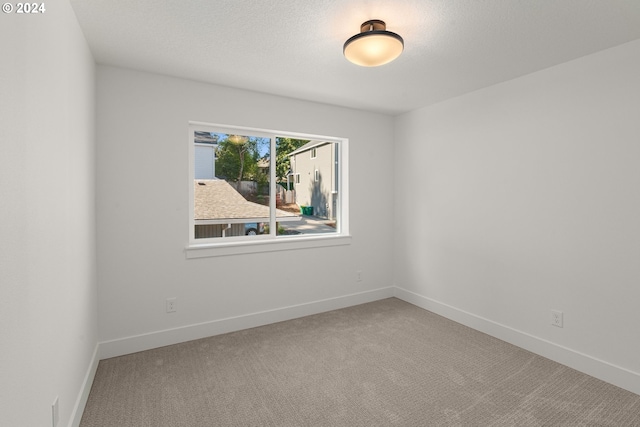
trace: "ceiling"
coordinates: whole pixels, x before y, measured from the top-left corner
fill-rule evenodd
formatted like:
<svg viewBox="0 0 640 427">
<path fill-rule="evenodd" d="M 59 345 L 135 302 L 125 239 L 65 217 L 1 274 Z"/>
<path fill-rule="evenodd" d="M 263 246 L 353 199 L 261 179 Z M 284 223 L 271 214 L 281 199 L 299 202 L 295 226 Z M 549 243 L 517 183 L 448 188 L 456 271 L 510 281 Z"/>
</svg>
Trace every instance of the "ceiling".
<svg viewBox="0 0 640 427">
<path fill-rule="evenodd" d="M 97 62 L 232 87 L 395 115 L 530 73 L 604 49 L 640 38 L 640 1 L 632 0 L 245 0 L 70 0 Z M 363 68 L 350 63 L 342 56 L 342 47 L 347 38 L 359 32 L 360 24 L 369 19 L 386 20 L 388 30 L 399 34 L 405 39 L 405 51 L 395 62 L 376 68 Z"/>
</svg>

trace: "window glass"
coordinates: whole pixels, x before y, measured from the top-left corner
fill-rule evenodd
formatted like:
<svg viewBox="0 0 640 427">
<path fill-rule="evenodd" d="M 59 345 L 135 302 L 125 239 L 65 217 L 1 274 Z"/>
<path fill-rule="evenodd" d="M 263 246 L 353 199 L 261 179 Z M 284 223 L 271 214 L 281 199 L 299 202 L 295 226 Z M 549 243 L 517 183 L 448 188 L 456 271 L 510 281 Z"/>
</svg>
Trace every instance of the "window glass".
<svg viewBox="0 0 640 427">
<path fill-rule="evenodd" d="M 290 159 L 289 166 L 295 176 L 294 200 L 302 215 L 302 220 L 300 224 L 283 224 L 283 226 L 306 233 L 322 234 L 327 233 L 335 233 L 338 227 L 340 216 L 338 210 L 340 193 L 337 189 L 339 170 L 335 163 L 338 159 L 334 156 L 339 147 L 339 142 L 319 140 L 291 140 L 295 143 L 285 145 L 282 138 L 276 138 L 280 142 L 279 147 L 286 156 Z"/>
<path fill-rule="evenodd" d="M 265 233 L 265 225 L 270 221 L 270 194 L 269 177 L 270 139 L 251 135 L 196 131 L 194 135 L 194 163 L 195 167 L 194 186 L 194 239 L 221 238 L 243 236 L 256 236 Z M 212 142 L 203 143 L 205 139 Z"/>
<path fill-rule="evenodd" d="M 312 139 L 280 136 L 260 131 L 226 130 L 221 127 L 191 126 L 192 162 L 190 167 L 193 182 L 191 230 L 191 242 L 227 242 L 235 240 L 277 239 L 281 237 L 332 234 L 339 233 L 341 196 L 338 183 L 341 172 L 338 156 L 341 143 L 339 139 L 334 140 Z"/>
</svg>

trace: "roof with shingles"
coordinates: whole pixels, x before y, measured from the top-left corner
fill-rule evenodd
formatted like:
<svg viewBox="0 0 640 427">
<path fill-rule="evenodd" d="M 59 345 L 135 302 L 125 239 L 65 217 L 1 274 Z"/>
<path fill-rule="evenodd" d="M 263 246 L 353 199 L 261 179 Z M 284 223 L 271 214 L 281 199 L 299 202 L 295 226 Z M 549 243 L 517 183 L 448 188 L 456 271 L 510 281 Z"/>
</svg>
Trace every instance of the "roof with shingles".
<svg viewBox="0 0 640 427">
<path fill-rule="evenodd" d="M 264 205 L 248 201 L 227 182 L 221 179 L 210 180 L 194 179 L 194 197 L 195 205 L 194 214 L 195 220 L 243 219 L 269 218 L 269 207 Z M 291 218 L 299 216 L 279 209 L 276 209 L 276 218 L 292 217 Z"/>
<path fill-rule="evenodd" d="M 218 138 L 213 136 L 210 132 L 199 131 L 195 131 L 194 136 L 194 142 L 204 144 L 217 145 L 218 141 Z"/>
</svg>

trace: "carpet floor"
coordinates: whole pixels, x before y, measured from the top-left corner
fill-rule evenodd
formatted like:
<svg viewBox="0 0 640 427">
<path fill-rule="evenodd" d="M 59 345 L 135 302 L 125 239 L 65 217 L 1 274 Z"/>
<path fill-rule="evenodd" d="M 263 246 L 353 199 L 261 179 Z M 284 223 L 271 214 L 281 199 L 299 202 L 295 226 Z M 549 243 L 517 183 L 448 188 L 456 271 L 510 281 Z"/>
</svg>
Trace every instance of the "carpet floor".
<svg viewBox="0 0 640 427">
<path fill-rule="evenodd" d="M 640 396 L 576 371 L 397 299 L 384 300 L 265 326 L 197 340 L 101 361 L 99 365 L 81 423 L 83 427 L 317 426 L 640 426 Z"/>
</svg>

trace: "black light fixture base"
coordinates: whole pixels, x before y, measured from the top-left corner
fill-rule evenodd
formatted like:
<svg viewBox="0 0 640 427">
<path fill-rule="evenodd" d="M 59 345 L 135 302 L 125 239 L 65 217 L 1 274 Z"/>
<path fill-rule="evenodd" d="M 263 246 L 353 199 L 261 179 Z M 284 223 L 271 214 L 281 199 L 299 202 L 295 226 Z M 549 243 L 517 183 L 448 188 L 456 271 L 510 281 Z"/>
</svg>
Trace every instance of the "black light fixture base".
<svg viewBox="0 0 640 427">
<path fill-rule="evenodd" d="M 361 26 L 361 33 L 367 32 L 370 31 L 382 31 L 386 30 L 386 24 L 384 21 L 380 20 L 369 20 L 364 22 Z"/>
</svg>

